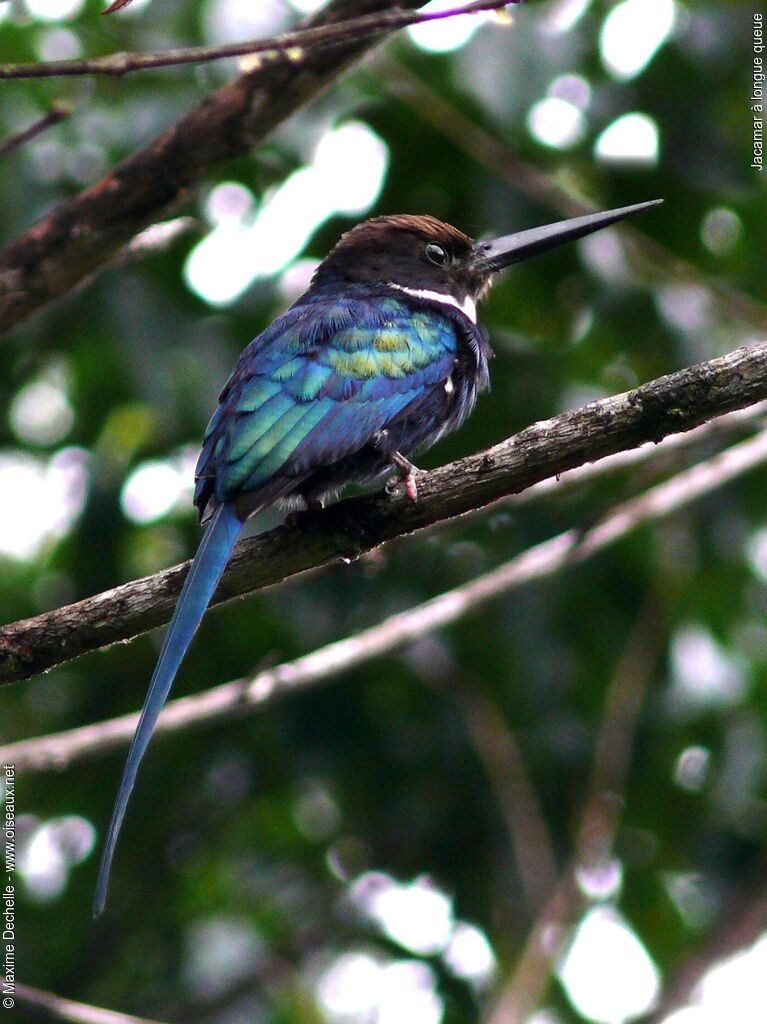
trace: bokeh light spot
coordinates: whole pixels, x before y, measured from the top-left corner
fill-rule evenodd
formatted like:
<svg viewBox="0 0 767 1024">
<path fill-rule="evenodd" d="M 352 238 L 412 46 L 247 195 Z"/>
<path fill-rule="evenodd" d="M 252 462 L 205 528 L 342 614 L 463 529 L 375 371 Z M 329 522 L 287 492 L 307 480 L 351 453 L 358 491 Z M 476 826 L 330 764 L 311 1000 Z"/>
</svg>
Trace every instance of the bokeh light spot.
<svg viewBox="0 0 767 1024">
<path fill-rule="evenodd" d="M 9 419 L 12 430 L 21 441 L 31 445 L 47 446 L 61 441 L 70 431 L 74 422 L 74 411 L 68 397 L 66 368 L 61 362 L 52 363 L 39 378 L 26 385 L 14 396 L 9 409 Z"/>
<path fill-rule="evenodd" d="M 17 866 L 28 892 L 33 899 L 39 902 L 49 902 L 55 900 L 65 889 L 72 868 L 81 863 L 89 856 L 95 846 L 96 834 L 93 825 L 84 818 L 72 815 L 52 819 L 41 824 L 34 819 L 28 819 L 29 828 L 19 828 L 27 834 L 19 847 Z"/>
<path fill-rule="evenodd" d="M 668 283 L 657 288 L 654 298 L 659 311 L 668 324 L 680 331 L 690 334 L 697 334 L 710 323 L 711 296 L 708 290 L 700 284 L 682 281 Z"/>
<path fill-rule="evenodd" d="M 742 221 L 735 212 L 725 207 L 718 207 L 706 213 L 701 226 L 701 238 L 703 243 L 709 251 L 718 256 L 725 256 L 731 253 L 737 246 L 740 240 L 742 232 Z"/>
<path fill-rule="evenodd" d="M 710 749 L 700 746 L 691 746 L 684 749 L 677 759 L 674 769 L 674 780 L 679 787 L 690 792 L 697 792 L 701 790 L 707 778 L 711 755 Z"/>
<path fill-rule="evenodd" d="M 328 1020 L 342 1024 L 439 1024 L 443 1016 L 443 1003 L 436 991 L 436 980 L 433 972 L 427 964 L 412 960 L 386 962 L 362 951 L 355 951 L 340 955 L 320 977 L 316 990 L 319 1004 Z"/>
<path fill-rule="evenodd" d="M 320 1005 L 331 1018 L 345 1018 L 358 1019 L 372 1012 L 376 1005 L 380 991 L 382 969 L 378 960 L 363 952 L 351 952 L 338 957 L 323 974 L 317 986 L 317 995 Z"/>
<path fill-rule="evenodd" d="M 496 960 L 491 946 L 484 932 L 473 925 L 463 922 L 457 922 L 442 956 L 445 963 L 455 975 L 481 986 L 487 984 L 495 974 Z"/>
<path fill-rule="evenodd" d="M 205 203 L 205 213 L 209 220 L 215 225 L 231 221 L 236 223 L 242 221 L 251 214 L 255 206 L 254 194 L 242 183 L 235 181 L 228 181 L 220 184 L 211 190 Z"/>
<path fill-rule="evenodd" d="M 401 884 L 383 872 L 369 872 L 358 878 L 352 889 L 352 899 L 382 930 L 394 942 L 415 953 L 428 956 L 442 951 L 451 937 L 453 925 L 452 901 L 427 878 L 422 877 L 409 884 Z"/>
<path fill-rule="evenodd" d="M 187 988 L 197 995 L 209 999 L 220 996 L 233 985 L 251 977 L 266 957 L 263 942 L 250 923 L 232 916 L 219 916 L 194 921 L 186 931 L 186 953 L 183 974 Z"/>
<path fill-rule="evenodd" d="M 624 0 L 609 11 L 603 24 L 600 39 L 600 49 L 605 67 L 617 79 L 628 80 L 639 74 L 647 65 L 672 32 L 675 21 L 675 6 L 673 0 Z"/>
<path fill-rule="evenodd" d="M 84 0 L 25 0 L 25 5 L 30 15 L 34 18 L 45 21 L 54 21 L 70 19 L 77 16 L 84 6 Z"/>
<path fill-rule="evenodd" d="M 293 805 L 293 816 L 297 827 L 302 834 L 312 840 L 327 839 L 337 831 L 341 821 L 341 811 L 329 788 L 321 779 L 305 779 L 302 784 L 300 792 Z"/>
<path fill-rule="evenodd" d="M 763 583 L 767 584 L 767 528 L 763 528 L 754 532 L 748 540 L 746 546 L 746 557 L 752 570 L 759 578 Z"/>
<path fill-rule="evenodd" d="M 357 215 L 365 212 L 375 201 L 383 184 L 388 164 L 388 150 L 382 139 L 365 124 L 353 120 L 326 133 L 319 142 L 312 163 L 294 172 L 266 197 L 255 213 L 251 213 L 246 190 L 240 186 L 236 196 L 230 183 L 215 190 L 209 199 L 208 208 L 219 218 L 213 230 L 194 247 L 186 262 L 184 273 L 188 286 L 209 304 L 223 306 L 231 303 L 257 279 L 278 273 L 298 256 L 315 230 L 334 214 Z"/>
<path fill-rule="evenodd" d="M 47 461 L 29 454 L 12 450 L 0 451 L 0 493 L 4 496 L 0 506 L 0 553 L 21 560 L 33 560 L 48 543 L 66 535 L 83 508 L 87 491 L 89 455 L 84 449 L 66 447 Z"/>
<path fill-rule="evenodd" d="M 699 708 L 715 706 L 728 706 L 738 703 L 743 698 L 746 687 L 744 668 L 740 658 L 724 649 L 707 630 L 700 626 L 688 625 L 679 629 L 674 636 L 671 645 L 671 666 L 673 681 L 671 697 L 673 704 L 681 708 Z"/>
<path fill-rule="evenodd" d="M 582 140 L 586 129 L 586 120 L 581 110 L 571 102 L 554 96 L 549 96 L 535 103 L 529 112 L 527 120 L 528 129 L 537 140 L 551 148 L 564 149 L 572 147 Z"/>
<path fill-rule="evenodd" d="M 411 39 L 420 49 L 434 53 L 445 53 L 457 50 L 468 42 L 483 22 L 488 20 L 490 14 L 482 13 L 449 18 L 434 22 L 411 26 L 407 31 Z M 421 13 L 426 13 L 447 10 L 455 7 L 454 0 L 431 0 L 420 9 Z"/>
<path fill-rule="evenodd" d="M 706 880 L 705 876 L 698 872 L 663 872 L 662 879 L 668 895 L 685 924 L 689 928 L 697 930 L 711 925 L 722 907 L 714 886 Z"/>
<path fill-rule="evenodd" d="M 657 164 L 659 156 L 659 131 L 656 122 L 649 116 L 641 112 L 631 112 L 620 117 L 607 126 L 596 140 L 594 151 L 596 158 L 601 162 L 611 164 L 653 166 Z"/>
<path fill-rule="evenodd" d="M 656 1000 L 660 985 L 660 975 L 642 942 L 618 912 L 609 907 L 599 906 L 588 912 L 579 924 L 572 942 L 558 968 L 559 976 L 570 1000 L 579 1013 L 600 1024 L 621 1024 L 649 1010 Z"/>
<path fill-rule="evenodd" d="M 375 1024 L 439 1024 L 443 1016 L 443 1003 L 436 991 L 436 985 L 433 971 L 427 964 L 412 960 L 390 963 L 382 972 L 382 989 Z"/>
<path fill-rule="evenodd" d="M 575 880 L 581 892 L 591 900 L 606 900 L 614 897 L 620 892 L 623 881 L 623 867 L 620 861 L 615 858 L 580 864 L 575 873 Z"/>
<path fill-rule="evenodd" d="M 190 449 L 171 459 L 147 461 L 136 467 L 127 479 L 123 487 L 120 500 L 123 512 L 129 520 L 142 524 L 152 522 L 162 517 L 175 508 L 185 508 L 191 502 L 196 454 Z"/>
<path fill-rule="evenodd" d="M 78 36 L 73 32 L 64 28 L 56 27 L 41 32 L 37 44 L 38 53 L 41 60 L 48 61 L 75 59 L 81 55 L 82 50 Z"/>
</svg>

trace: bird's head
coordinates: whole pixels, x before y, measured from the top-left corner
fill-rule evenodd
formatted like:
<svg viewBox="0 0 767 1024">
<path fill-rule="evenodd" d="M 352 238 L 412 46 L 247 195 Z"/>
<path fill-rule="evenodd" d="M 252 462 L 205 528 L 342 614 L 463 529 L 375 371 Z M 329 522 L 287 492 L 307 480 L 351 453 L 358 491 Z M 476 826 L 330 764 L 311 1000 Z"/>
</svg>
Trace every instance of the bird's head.
<svg viewBox="0 0 767 1024">
<path fill-rule="evenodd" d="M 661 199 L 579 217 L 508 235 L 476 241 L 454 227 L 428 215 L 398 215 L 377 217 L 361 223 L 345 233 L 318 268 L 312 282 L 313 289 L 350 285 L 377 286 L 390 285 L 412 294 L 439 297 L 462 308 L 471 315 L 476 303 L 486 292 L 498 272 L 515 263 L 566 242 L 575 240 L 634 214 L 658 205 Z"/>
</svg>

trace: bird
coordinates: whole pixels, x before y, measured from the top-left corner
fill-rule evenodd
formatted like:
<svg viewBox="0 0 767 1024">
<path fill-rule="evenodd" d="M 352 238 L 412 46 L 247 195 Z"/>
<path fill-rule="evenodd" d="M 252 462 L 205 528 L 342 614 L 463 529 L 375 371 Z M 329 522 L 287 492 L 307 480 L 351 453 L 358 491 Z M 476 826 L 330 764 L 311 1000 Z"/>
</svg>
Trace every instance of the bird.
<svg viewBox="0 0 767 1024">
<path fill-rule="evenodd" d="M 490 345 L 487 333 L 477 320 L 477 303 L 486 295 L 498 273 L 517 262 L 659 205 L 659 199 L 478 241 L 430 215 L 399 214 L 370 218 L 347 231 L 319 264 L 305 293 L 244 349 L 206 429 L 196 470 L 195 506 L 206 529 L 185 580 L 152 677 L 125 766 L 101 858 L 93 909 L 96 918 L 105 908 L 111 866 L 127 803 L 156 723 L 182 661 L 207 608 L 246 520 L 272 506 L 291 511 L 321 508 L 351 483 L 367 485 L 386 478 L 401 485 L 410 500 L 417 500 L 417 468 L 410 459 L 462 425 L 489 384 Z"/>
</svg>

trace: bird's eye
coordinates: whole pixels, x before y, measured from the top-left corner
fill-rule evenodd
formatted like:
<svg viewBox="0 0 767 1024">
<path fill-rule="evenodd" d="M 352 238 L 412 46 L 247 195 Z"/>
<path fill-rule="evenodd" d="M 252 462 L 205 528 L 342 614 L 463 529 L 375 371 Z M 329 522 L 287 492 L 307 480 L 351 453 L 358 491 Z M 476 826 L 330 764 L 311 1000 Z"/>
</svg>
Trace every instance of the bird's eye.
<svg viewBox="0 0 767 1024">
<path fill-rule="evenodd" d="M 425 250 L 425 254 L 428 260 L 438 266 L 445 266 L 448 262 L 448 255 L 445 249 L 441 246 L 435 243 L 426 244 Z"/>
</svg>

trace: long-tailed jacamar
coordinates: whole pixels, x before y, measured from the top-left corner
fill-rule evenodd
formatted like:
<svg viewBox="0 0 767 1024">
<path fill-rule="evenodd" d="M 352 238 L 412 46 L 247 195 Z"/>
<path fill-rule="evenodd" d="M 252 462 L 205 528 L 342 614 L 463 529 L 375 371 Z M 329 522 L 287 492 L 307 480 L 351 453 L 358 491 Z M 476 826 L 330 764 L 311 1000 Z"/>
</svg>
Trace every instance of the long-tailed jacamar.
<svg viewBox="0 0 767 1024">
<path fill-rule="evenodd" d="M 430 216 L 401 215 L 373 218 L 347 232 L 318 267 L 307 291 L 244 349 L 206 431 L 196 471 L 195 505 L 207 529 L 189 570 L 155 669 L 125 767 L 101 861 L 93 914 L 103 911 L 115 845 L 139 765 L 183 657 L 199 625 L 246 519 L 274 504 L 289 509 L 320 506 L 350 483 L 369 483 L 395 470 L 411 498 L 416 500 L 415 468 L 408 459 L 462 424 L 489 383 L 490 344 L 476 317 L 476 303 L 488 290 L 496 274 L 512 264 L 567 241 L 574 240 L 658 204 L 653 201 L 476 242 L 457 229 Z"/>
</svg>

